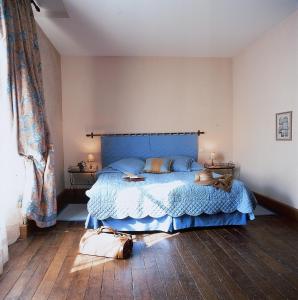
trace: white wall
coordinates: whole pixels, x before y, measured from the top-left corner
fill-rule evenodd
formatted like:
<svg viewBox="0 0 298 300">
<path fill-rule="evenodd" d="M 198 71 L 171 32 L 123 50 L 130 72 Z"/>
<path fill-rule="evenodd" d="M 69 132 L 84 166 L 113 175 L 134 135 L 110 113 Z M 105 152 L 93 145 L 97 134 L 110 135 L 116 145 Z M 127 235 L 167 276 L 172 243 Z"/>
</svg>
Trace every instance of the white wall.
<svg viewBox="0 0 298 300">
<path fill-rule="evenodd" d="M 92 140 L 85 137 L 89 131 L 112 133 L 137 132 L 157 132 L 180 131 L 205 130 L 206 134 L 200 137 L 200 146 L 205 152 L 200 154 L 203 159 L 208 158 L 210 151 L 216 151 L 219 160 L 232 160 L 232 64 L 231 59 L 179 58 L 143 58 L 113 57 L 68 57 L 62 57 L 63 132 L 64 140 L 64 161 L 65 169 L 70 165 L 86 159 L 87 153 L 95 153 L 99 156 L 100 147 L 97 139 Z"/>
<path fill-rule="evenodd" d="M 298 209 L 298 141 L 297 137 L 298 95 L 298 11 L 274 29 L 262 37 L 236 57 L 233 59 L 234 115 L 234 159 L 241 164 L 241 178 L 255 191 L 294 207 Z M 275 113 L 293 110 L 293 141 L 275 141 Z"/>
<path fill-rule="evenodd" d="M 38 33 L 42 67 L 43 85 L 44 89 L 45 105 L 47 119 L 51 135 L 49 140 L 54 144 L 55 154 L 55 174 L 57 194 L 61 193 L 64 189 L 64 170 L 63 147 L 62 124 L 62 102 L 61 79 L 61 66 L 60 55 L 39 27 L 37 26 Z"/>
</svg>

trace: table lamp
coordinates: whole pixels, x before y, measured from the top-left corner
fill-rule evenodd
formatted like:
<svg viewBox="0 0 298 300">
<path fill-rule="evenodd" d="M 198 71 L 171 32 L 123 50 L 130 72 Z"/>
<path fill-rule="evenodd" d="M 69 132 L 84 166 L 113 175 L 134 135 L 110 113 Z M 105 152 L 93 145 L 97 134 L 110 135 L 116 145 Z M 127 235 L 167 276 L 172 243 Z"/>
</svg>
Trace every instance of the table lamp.
<svg viewBox="0 0 298 300">
<path fill-rule="evenodd" d="M 93 154 L 88 154 L 87 159 L 87 160 L 89 164 L 89 169 L 92 170 L 93 168 L 93 164 L 92 164 L 95 160 L 95 158 Z"/>
</svg>

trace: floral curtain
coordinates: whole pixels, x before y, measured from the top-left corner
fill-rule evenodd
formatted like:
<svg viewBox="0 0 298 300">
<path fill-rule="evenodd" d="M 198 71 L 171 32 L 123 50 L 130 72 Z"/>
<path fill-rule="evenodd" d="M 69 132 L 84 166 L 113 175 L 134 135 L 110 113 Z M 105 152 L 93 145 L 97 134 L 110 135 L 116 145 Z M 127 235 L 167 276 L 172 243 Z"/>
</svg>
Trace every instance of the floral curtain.
<svg viewBox="0 0 298 300">
<path fill-rule="evenodd" d="M 6 105 L 12 134 L 15 134 L 17 151 L 24 160 L 25 164 L 25 177 L 24 190 L 19 202 L 25 217 L 34 220 L 39 227 L 46 227 L 54 225 L 56 221 L 56 200 L 53 161 L 53 152 L 49 145 L 49 133 L 46 121 L 42 83 L 41 63 L 36 28 L 34 17 L 32 11 L 30 0 L 0 0 L 0 26 L 1 56 L 1 79 L 0 83 L 1 93 L 1 102 L 4 101 Z"/>
</svg>

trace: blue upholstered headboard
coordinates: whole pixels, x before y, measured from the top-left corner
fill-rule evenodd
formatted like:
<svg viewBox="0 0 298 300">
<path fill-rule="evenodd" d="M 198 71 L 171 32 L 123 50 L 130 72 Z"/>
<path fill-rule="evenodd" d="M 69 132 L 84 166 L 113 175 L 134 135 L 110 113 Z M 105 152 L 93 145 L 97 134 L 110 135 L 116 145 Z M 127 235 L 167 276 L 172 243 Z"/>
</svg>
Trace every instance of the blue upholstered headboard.
<svg viewBox="0 0 298 300">
<path fill-rule="evenodd" d="M 195 134 L 177 135 L 166 135 L 161 134 L 157 135 L 123 136 L 105 136 L 101 137 L 102 166 L 105 167 L 113 162 L 123 158 L 134 157 L 144 158 L 153 157 L 184 155 L 197 159 L 198 153 L 198 135 L 194 133 Z"/>
</svg>

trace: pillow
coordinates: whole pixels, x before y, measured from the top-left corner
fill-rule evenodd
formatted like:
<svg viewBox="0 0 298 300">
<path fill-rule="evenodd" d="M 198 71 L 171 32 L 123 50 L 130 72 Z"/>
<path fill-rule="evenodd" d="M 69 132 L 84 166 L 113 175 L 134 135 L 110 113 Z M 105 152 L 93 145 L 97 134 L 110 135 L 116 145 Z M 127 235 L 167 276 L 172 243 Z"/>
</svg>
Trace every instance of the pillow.
<svg viewBox="0 0 298 300">
<path fill-rule="evenodd" d="M 191 165 L 191 171 L 200 171 L 204 169 L 203 165 L 195 161 L 193 161 Z"/>
<path fill-rule="evenodd" d="M 194 160 L 192 157 L 186 156 L 174 156 L 169 158 L 173 161 L 172 164 L 172 171 L 177 172 L 186 172 L 191 170 L 191 165 Z"/>
<path fill-rule="evenodd" d="M 130 173 L 137 174 L 141 173 L 144 168 L 145 163 L 144 162 L 142 159 L 136 158 L 125 158 L 112 163 L 108 166 L 110 167 L 121 172 L 126 173 Z"/>
<path fill-rule="evenodd" d="M 156 174 L 163 173 L 167 173 L 171 172 L 170 168 L 171 166 L 172 160 L 168 158 L 147 158 L 146 161 L 145 165 L 144 172 L 149 173 L 158 173 Z"/>
</svg>

